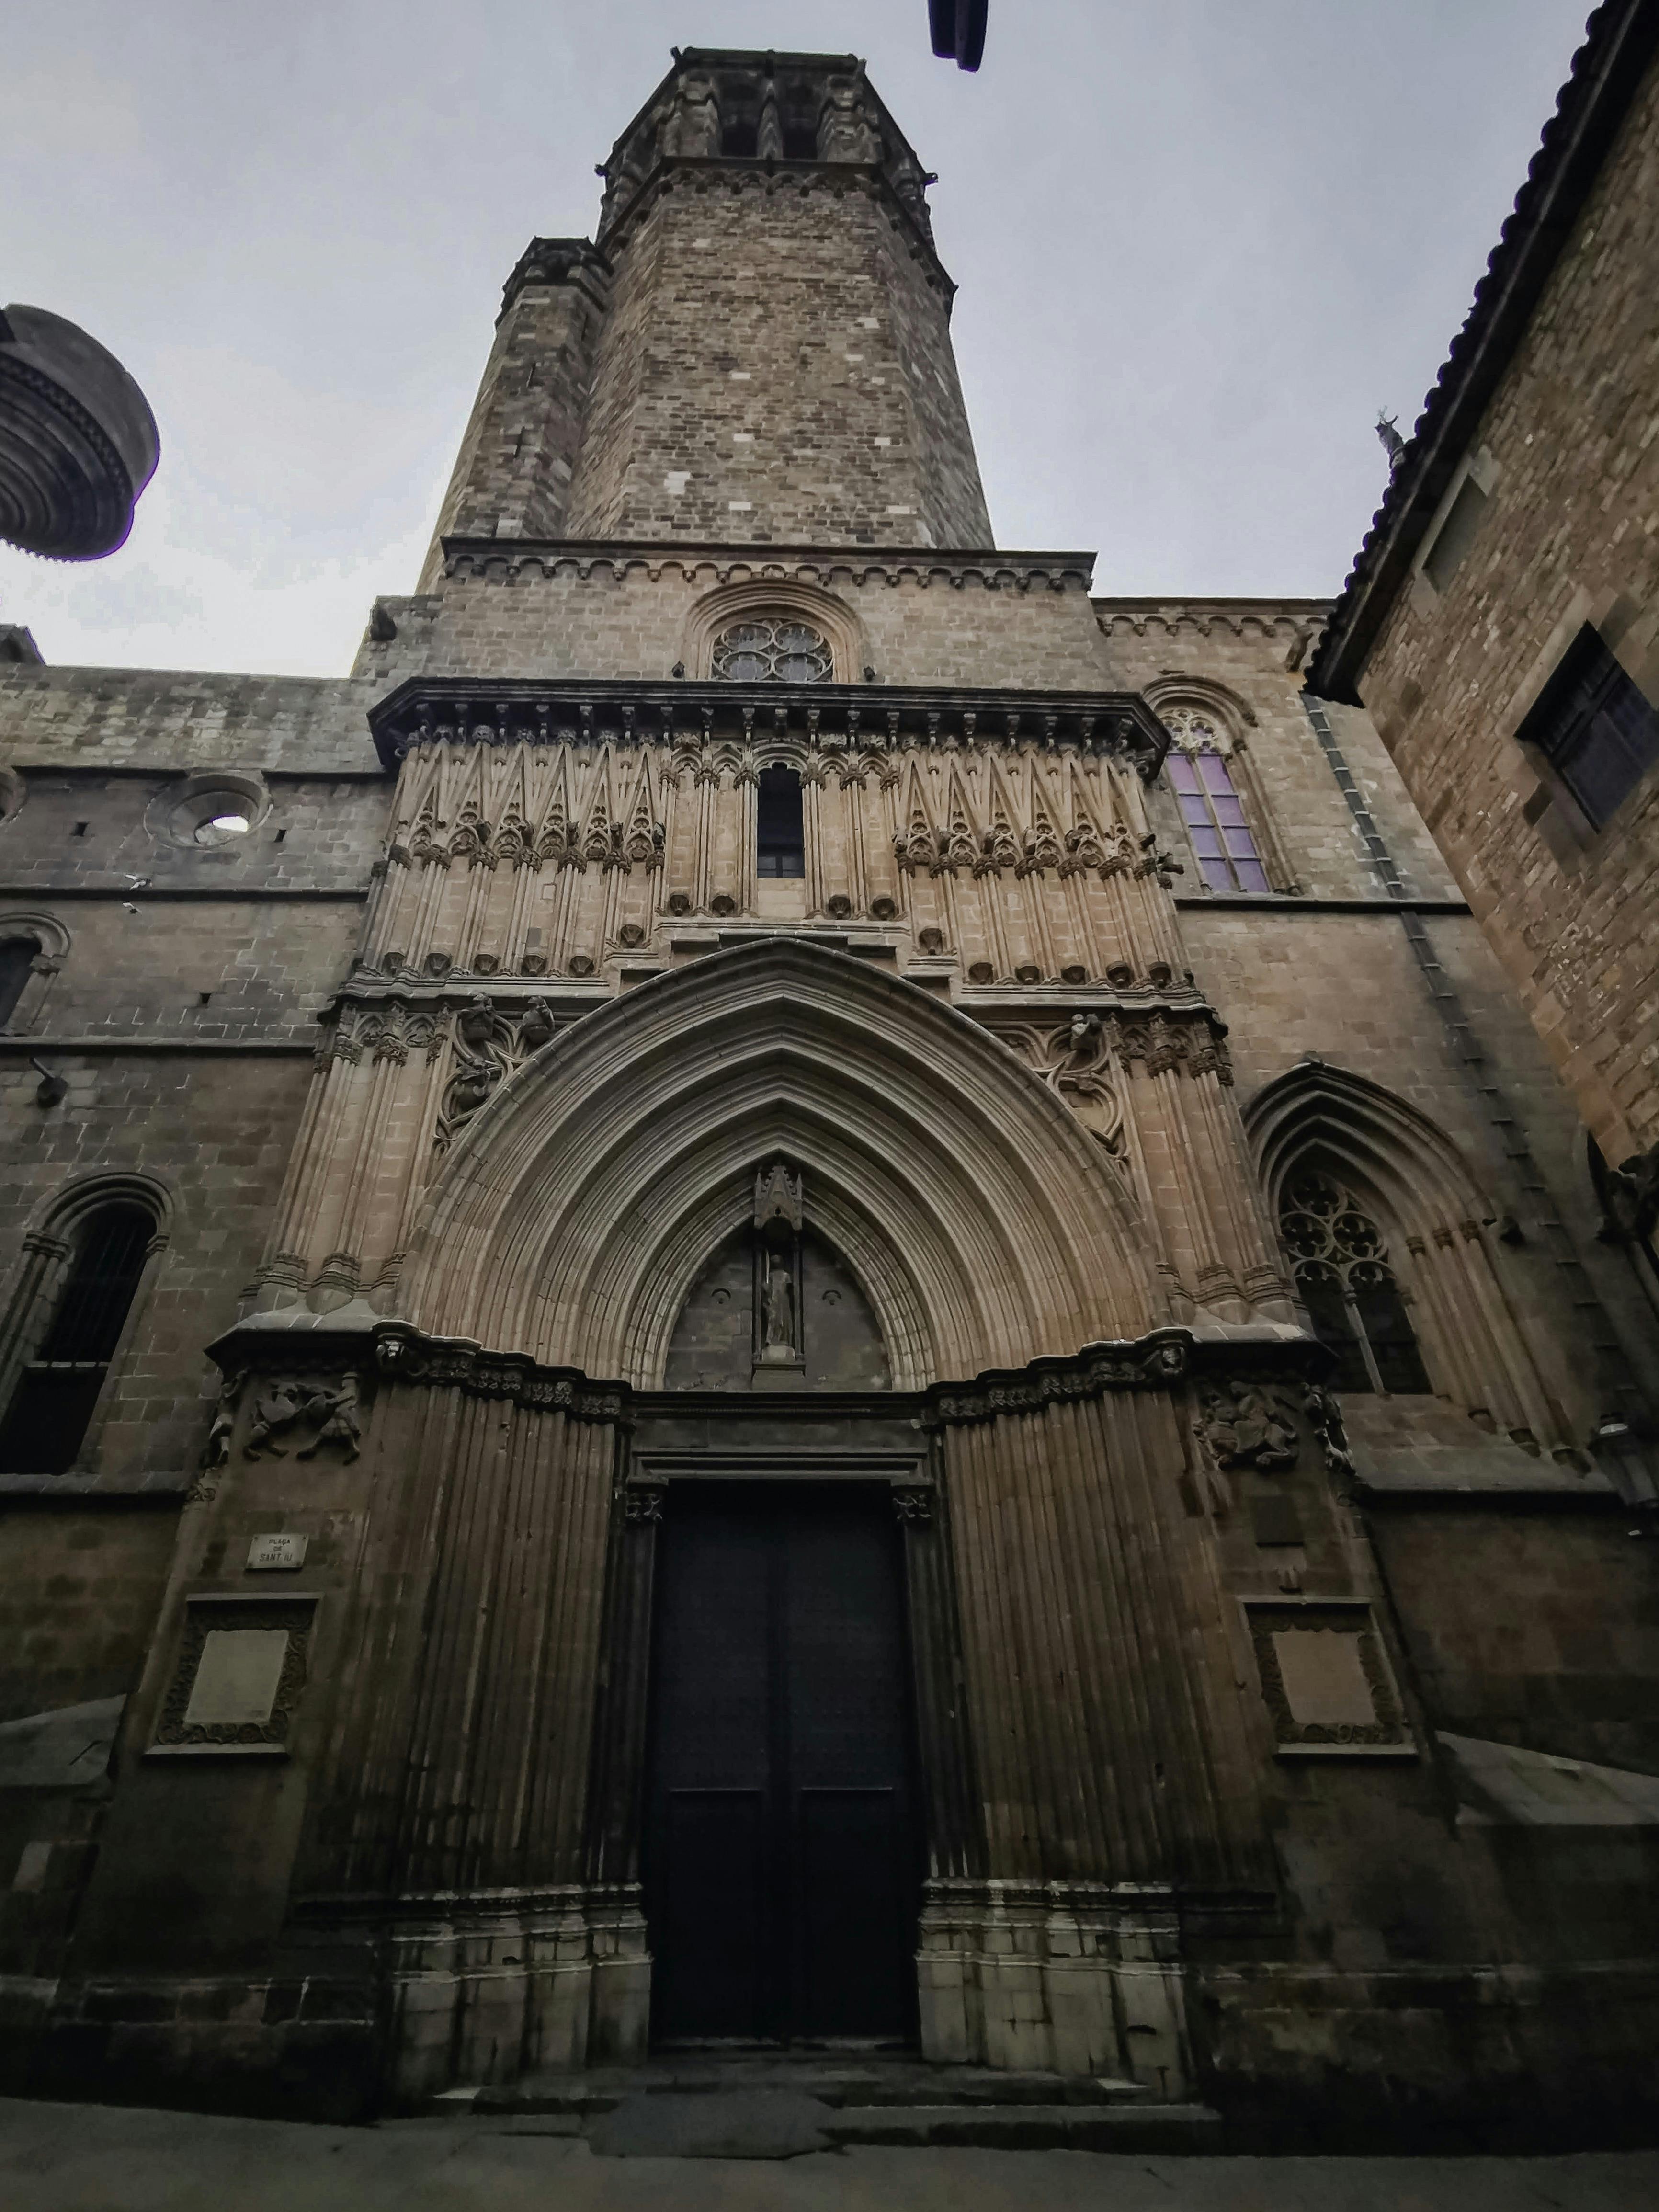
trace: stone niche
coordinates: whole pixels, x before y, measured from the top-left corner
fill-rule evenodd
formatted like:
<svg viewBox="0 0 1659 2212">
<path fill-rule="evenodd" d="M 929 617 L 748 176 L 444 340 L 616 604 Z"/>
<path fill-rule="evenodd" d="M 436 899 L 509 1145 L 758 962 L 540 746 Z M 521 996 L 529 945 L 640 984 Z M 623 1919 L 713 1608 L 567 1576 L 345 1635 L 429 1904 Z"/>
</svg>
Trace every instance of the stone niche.
<svg viewBox="0 0 1659 2212">
<path fill-rule="evenodd" d="M 764 1331 L 757 1321 L 757 1308 L 763 1312 L 764 1270 L 777 1262 L 760 1247 L 754 1232 L 744 1230 L 718 1249 L 694 1283 L 675 1325 L 665 1364 L 665 1385 L 671 1389 L 750 1390 L 771 1387 L 791 1368 L 765 1360 Z M 806 1389 L 864 1390 L 890 1388 L 890 1368 L 881 1331 L 867 1299 L 848 1264 L 826 1241 L 808 1227 L 799 1233 L 794 1256 L 794 1308 L 799 1360 L 792 1370 Z"/>
</svg>

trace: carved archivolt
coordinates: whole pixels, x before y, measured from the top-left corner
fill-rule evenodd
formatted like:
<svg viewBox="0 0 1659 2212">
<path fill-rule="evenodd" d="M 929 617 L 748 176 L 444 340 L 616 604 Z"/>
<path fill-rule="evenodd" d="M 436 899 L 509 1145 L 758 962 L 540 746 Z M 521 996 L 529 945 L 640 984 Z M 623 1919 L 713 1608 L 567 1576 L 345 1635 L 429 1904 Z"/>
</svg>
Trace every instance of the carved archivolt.
<svg viewBox="0 0 1659 2212">
<path fill-rule="evenodd" d="M 962 1017 L 862 962 L 799 941 L 772 939 L 719 954 L 657 979 L 582 1020 L 551 1054 L 510 1076 L 446 1158 L 411 1243 L 400 1305 L 423 1329 L 525 1350 L 538 1358 L 655 1383 L 678 1308 L 707 1252 L 752 1214 L 754 1161 L 781 1155 L 808 1170 L 817 1220 L 856 1270 L 892 1352 L 897 1388 L 1145 1331 L 1155 1310 L 1145 1227 L 1109 1161 L 1050 1088 L 1030 1080 Z"/>
</svg>

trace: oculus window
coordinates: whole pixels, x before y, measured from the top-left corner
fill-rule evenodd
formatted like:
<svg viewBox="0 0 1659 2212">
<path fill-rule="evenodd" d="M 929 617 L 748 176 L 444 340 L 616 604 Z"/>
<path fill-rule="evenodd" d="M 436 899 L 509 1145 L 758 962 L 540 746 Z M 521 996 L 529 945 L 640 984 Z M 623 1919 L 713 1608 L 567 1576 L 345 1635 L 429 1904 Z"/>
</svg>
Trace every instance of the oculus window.
<svg viewBox="0 0 1659 2212">
<path fill-rule="evenodd" d="M 1595 830 L 1603 826 L 1659 758 L 1659 714 L 1627 675 L 1592 626 L 1583 625 L 1517 732 L 1520 741 L 1542 753 Z"/>
<path fill-rule="evenodd" d="M 748 618 L 726 629 L 715 641 L 712 663 L 714 675 L 720 679 L 740 683 L 777 682 L 796 684 L 826 683 L 833 674 L 833 658 L 828 641 L 819 631 L 794 617 Z"/>
<path fill-rule="evenodd" d="M 1286 1185 L 1280 1213 L 1280 1236 L 1293 1261 L 1296 1287 L 1317 1337 L 1338 1361 L 1333 1383 L 1336 1390 L 1401 1395 L 1429 1394 L 1431 1389 L 1401 1293 L 1390 1267 L 1382 1233 L 1352 1193 L 1325 1174 L 1303 1171 Z"/>
</svg>

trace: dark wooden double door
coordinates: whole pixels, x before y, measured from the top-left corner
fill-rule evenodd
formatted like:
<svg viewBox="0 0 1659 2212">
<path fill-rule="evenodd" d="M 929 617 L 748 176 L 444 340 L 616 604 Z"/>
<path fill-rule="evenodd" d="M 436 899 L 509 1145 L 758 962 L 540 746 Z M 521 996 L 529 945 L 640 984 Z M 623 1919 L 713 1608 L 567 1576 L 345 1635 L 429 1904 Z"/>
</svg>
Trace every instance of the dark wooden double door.
<svg viewBox="0 0 1659 2212">
<path fill-rule="evenodd" d="M 901 1546 L 889 1495 L 873 1486 L 756 1481 L 671 1485 L 658 1542 L 644 1876 L 653 1963 L 653 2032 L 659 2041 L 806 2042 L 839 2039 L 907 2039 L 914 2031 L 915 1924 L 920 1891 Z"/>
</svg>

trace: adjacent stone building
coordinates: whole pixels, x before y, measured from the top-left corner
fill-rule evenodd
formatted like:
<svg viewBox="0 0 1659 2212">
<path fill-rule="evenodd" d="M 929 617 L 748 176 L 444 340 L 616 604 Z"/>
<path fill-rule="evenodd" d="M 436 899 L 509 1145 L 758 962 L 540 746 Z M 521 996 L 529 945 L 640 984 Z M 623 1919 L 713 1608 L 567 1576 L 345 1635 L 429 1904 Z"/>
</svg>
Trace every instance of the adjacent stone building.
<svg viewBox="0 0 1659 2212">
<path fill-rule="evenodd" d="M 1333 699 L 1364 703 L 1582 1115 L 1605 1196 L 1609 1234 L 1630 1245 L 1650 1297 L 1659 1301 L 1650 1238 L 1659 1213 L 1659 387 L 1654 374 L 1654 299 L 1659 285 L 1659 9 L 1651 0 L 1610 0 L 1598 9 L 1468 316 L 1425 407 L 1310 671 L 1310 688 Z"/>
<path fill-rule="evenodd" d="M 888 2046 L 1224 2114 L 1263 2141 L 1484 2125 L 1604 2132 L 1653 2101 L 1659 1656 L 1647 1511 L 1653 1321 L 1622 1255 L 1601 1243 L 1575 1112 L 1366 713 L 1303 694 L 1320 604 L 1094 599 L 1088 553 L 995 549 L 963 409 L 918 157 L 850 58 L 687 51 L 615 147 L 596 240 L 536 240 L 518 264 L 419 592 L 377 602 L 352 676 L 304 681 L 15 666 L 0 671 L 7 1213 L 14 1255 L 0 1310 L 0 1946 L 9 2086 L 355 2112 L 692 2045 Z"/>
</svg>

